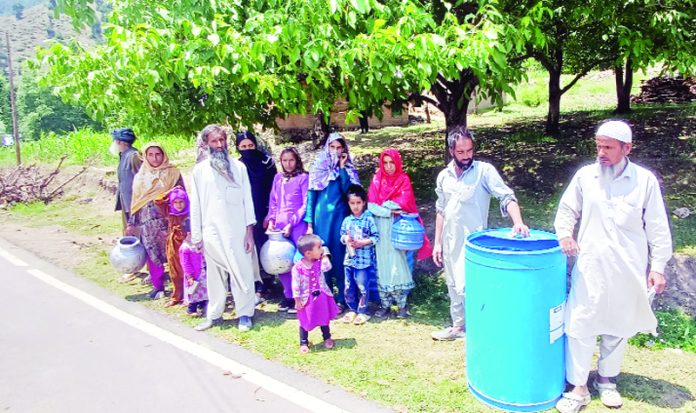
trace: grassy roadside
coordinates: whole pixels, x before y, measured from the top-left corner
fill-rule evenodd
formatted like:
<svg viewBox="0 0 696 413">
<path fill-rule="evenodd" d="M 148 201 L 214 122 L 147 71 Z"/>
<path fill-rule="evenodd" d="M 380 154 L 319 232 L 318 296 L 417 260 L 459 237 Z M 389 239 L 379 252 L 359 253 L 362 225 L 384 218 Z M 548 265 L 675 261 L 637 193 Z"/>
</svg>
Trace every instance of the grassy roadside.
<svg viewBox="0 0 696 413">
<path fill-rule="evenodd" d="M 448 313 L 445 289 L 440 279 L 429 277 L 419 277 L 418 286 L 413 295 L 413 318 L 409 320 L 391 320 L 369 323 L 361 327 L 336 323 L 332 327 L 338 346 L 333 352 L 315 346 L 310 356 L 300 356 L 297 346 L 297 322 L 278 312 L 276 304 L 268 303 L 257 312 L 255 329 L 245 335 L 238 332 L 229 312 L 225 314 L 228 323 L 212 329 L 211 333 L 259 353 L 266 357 L 343 387 L 359 395 L 391 406 L 398 411 L 421 412 L 489 412 L 466 391 L 463 343 L 436 343 L 429 339 L 429 332 L 444 325 Z M 622 411 L 633 412 L 686 412 L 695 410 L 696 379 L 692 373 L 696 368 L 696 355 L 676 350 L 652 350 L 630 346 L 625 364 L 626 378 L 619 383 L 628 400 Z M 95 237 L 95 228 L 118 228 L 119 223 L 116 214 L 106 219 L 93 204 L 74 209 L 75 200 L 63 199 L 45 209 L 36 206 L 22 207 L 0 214 L 0 221 L 21 220 L 23 225 L 36 227 L 38 232 L 49 216 L 54 225 L 65 225 L 68 230 L 84 236 Z M 115 282 L 118 275 L 110 266 L 105 246 L 97 244 L 82 249 L 84 256 L 74 271 L 129 300 L 142 302 L 145 306 L 167 314 L 190 326 L 198 321 L 185 316 L 182 308 L 164 308 L 164 301 L 145 301 L 146 286 L 137 283 L 125 285 Z M 605 411 L 602 405 L 595 400 L 585 412 Z M 315 331 L 309 338 L 316 343 L 321 342 Z"/>
</svg>

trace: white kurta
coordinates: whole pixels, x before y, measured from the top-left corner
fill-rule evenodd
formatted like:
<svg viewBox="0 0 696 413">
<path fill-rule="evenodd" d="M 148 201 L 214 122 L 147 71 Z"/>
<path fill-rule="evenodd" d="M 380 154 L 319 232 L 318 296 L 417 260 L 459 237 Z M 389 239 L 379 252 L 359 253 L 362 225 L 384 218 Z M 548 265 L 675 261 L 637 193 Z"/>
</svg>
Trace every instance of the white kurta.
<svg viewBox="0 0 696 413">
<path fill-rule="evenodd" d="M 491 164 L 480 161 L 474 161 L 471 166 L 458 177 L 456 173 L 454 160 L 437 177 L 436 191 L 437 197 L 436 208 L 437 212 L 443 215 L 443 264 L 447 285 L 456 289 L 459 294 L 463 293 L 465 284 L 464 265 L 464 251 L 466 238 L 471 233 L 485 229 L 488 225 L 488 215 L 491 196 L 495 196 L 500 202 L 500 209 L 503 216 L 507 216 L 507 206 L 509 202 L 515 200 L 514 193 L 503 181 L 496 169 Z"/>
<path fill-rule="evenodd" d="M 571 337 L 580 338 L 599 335 L 609 335 L 625 338 L 630 337 L 639 332 L 654 332 L 657 324 L 648 299 L 647 276 L 649 269 L 663 274 L 666 265 L 672 254 L 671 236 L 662 195 L 656 178 L 650 171 L 629 161 L 623 173 L 603 188 L 600 181 L 601 173 L 599 164 L 588 165 L 580 169 L 573 178 L 561 199 L 554 225 L 559 239 L 571 236 L 578 220 L 580 224 L 577 240 L 580 252 L 572 273 L 571 285 L 565 317 L 565 332 Z"/>
<path fill-rule="evenodd" d="M 245 165 L 237 160 L 230 158 L 231 169 L 235 184 L 231 183 L 211 167 L 209 158 L 200 162 L 193 169 L 189 196 L 190 206 L 192 243 L 203 241 L 205 255 L 208 265 L 216 265 L 230 274 L 232 291 L 240 291 L 242 296 L 234 298 L 237 308 L 253 307 L 255 299 L 254 283 L 255 275 L 254 255 L 245 251 L 244 240 L 248 226 L 256 223 L 250 185 Z"/>
</svg>

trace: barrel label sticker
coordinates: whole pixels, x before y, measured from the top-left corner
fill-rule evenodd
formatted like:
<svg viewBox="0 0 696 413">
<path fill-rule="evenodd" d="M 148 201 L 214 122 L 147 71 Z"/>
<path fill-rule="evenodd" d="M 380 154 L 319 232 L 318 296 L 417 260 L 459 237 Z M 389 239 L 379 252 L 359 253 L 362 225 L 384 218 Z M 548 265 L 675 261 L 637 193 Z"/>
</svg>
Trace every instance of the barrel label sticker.
<svg viewBox="0 0 696 413">
<path fill-rule="evenodd" d="M 549 310 L 549 320 L 550 344 L 552 344 L 557 340 L 563 336 L 564 330 L 564 319 L 565 301 L 557 306 L 553 307 Z"/>
</svg>

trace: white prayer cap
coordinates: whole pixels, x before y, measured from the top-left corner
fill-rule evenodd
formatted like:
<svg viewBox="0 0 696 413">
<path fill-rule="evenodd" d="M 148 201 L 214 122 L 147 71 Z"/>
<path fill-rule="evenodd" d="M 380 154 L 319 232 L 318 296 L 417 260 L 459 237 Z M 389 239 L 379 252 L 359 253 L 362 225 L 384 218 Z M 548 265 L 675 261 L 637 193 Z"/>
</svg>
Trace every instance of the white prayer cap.
<svg viewBox="0 0 696 413">
<path fill-rule="evenodd" d="M 632 143 L 632 133 L 631 129 L 629 125 L 622 121 L 609 121 L 600 125 L 595 134 L 595 136 L 603 136 L 615 139 L 622 142 L 627 143 Z"/>
</svg>

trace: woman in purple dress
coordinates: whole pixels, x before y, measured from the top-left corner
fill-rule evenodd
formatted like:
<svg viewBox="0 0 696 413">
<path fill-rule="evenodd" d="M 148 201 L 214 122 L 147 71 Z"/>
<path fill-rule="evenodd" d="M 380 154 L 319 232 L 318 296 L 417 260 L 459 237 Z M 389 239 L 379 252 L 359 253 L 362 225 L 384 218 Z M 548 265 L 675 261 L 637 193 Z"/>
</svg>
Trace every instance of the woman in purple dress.
<svg viewBox="0 0 696 413">
<path fill-rule="evenodd" d="M 307 224 L 304 220 L 306 209 L 306 202 L 308 191 L 308 175 L 304 168 L 298 152 L 293 146 L 281 151 L 280 160 L 283 172 L 276 174 L 270 195 L 269 212 L 267 218 L 269 231 L 282 231 L 284 236 L 292 240 L 295 245 L 298 239 L 306 232 Z M 278 275 L 284 290 L 284 299 L 279 306 L 279 310 L 294 313 L 294 300 L 292 294 L 291 271 Z"/>
</svg>

